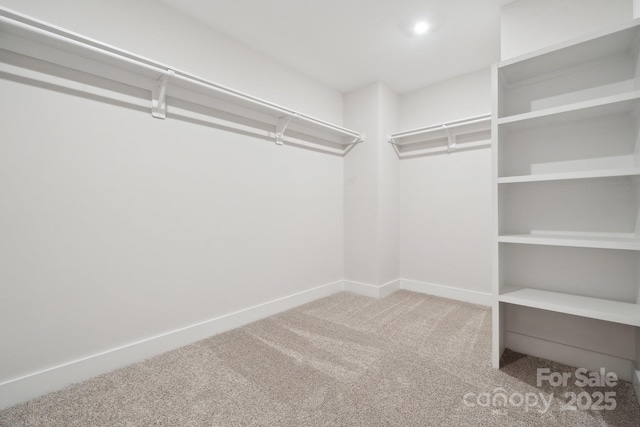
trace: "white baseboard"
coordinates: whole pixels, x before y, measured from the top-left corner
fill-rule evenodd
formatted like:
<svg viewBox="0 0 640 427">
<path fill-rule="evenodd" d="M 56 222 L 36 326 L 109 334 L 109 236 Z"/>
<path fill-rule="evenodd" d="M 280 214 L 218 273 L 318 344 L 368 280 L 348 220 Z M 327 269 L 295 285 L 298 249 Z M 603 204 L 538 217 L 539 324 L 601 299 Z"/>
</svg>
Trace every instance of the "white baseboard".
<svg viewBox="0 0 640 427">
<path fill-rule="evenodd" d="M 633 362 L 629 360 L 563 344 L 532 337 L 512 332 L 505 331 L 505 347 L 517 352 L 553 361 L 575 367 L 583 367 L 593 371 L 597 371 L 601 368 L 605 368 L 607 372 L 615 372 L 620 380 L 632 382 Z"/>
<path fill-rule="evenodd" d="M 400 288 L 402 289 L 441 297 L 491 307 L 492 305 L 492 294 L 452 287 L 421 282 L 405 279 L 400 279 Z"/>
<path fill-rule="evenodd" d="M 155 336 L 37 372 L 0 383 L 0 410 L 22 402 L 125 366 L 241 326 L 338 292 L 346 291 L 374 298 L 384 298 L 397 290 L 402 289 L 483 305 L 491 305 L 491 295 L 477 292 L 402 279 L 398 279 L 379 286 L 347 280 L 343 280 L 321 286 L 192 325 Z"/>
<path fill-rule="evenodd" d="M 83 381 L 113 370 L 192 343 L 313 301 L 344 290 L 344 281 L 338 281 L 278 299 L 182 328 L 171 331 L 97 354 L 4 382 L 0 383 L 0 410 L 59 389 L 71 384 Z"/>
<path fill-rule="evenodd" d="M 400 289 L 400 280 L 395 280 L 379 286 L 358 282 L 348 280 L 344 280 L 344 291 L 350 292 L 361 295 L 376 298 L 383 298 Z"/>
</svg>

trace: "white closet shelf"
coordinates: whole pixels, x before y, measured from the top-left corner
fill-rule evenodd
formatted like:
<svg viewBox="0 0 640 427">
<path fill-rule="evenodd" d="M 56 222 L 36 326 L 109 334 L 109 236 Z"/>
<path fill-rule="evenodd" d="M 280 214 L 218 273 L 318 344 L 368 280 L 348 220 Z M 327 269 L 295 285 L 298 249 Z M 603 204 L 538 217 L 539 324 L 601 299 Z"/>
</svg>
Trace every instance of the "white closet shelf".
<svg viewBox="0 0 640 427">
<path fill-rule="evenodd" d="M 630 250 L 640 251 L 640 240 L 637 236 L 631 235 L 627 236 L 615 235 L 597 235 L 571 234 L 567 233 L 559 234 L 549 233 L 547 234 L 541 233 L 502 235 L 498 236 L 498 243 L 507 243 L 537 245 L 573 247 L 605 249 Z"/>
<path fill-rule="evenodd" d="M 628 92 L 576 103 L 519 114 L 498 118 L 497 123 L 501 128 L 506 129 L 522 130 L 531 127 L 535 127 L 577 120 L 584 120 L 603 115 L 607 113 L 613 114 L 621 112 L 631 112 L 633 107 L 638 105 L 638 101 L 640 101 L 640 91 Z"/>
<path fill-rule="evenodd" d="M 498 119 L 499 128 L 503 131 L 518 131 L 562 124 L 578 121 L 590 120 L 618 114 L 633 114 L 640 104 L 640 91 L 633 92 L 597 99 L 593 101 L 571 104 L 567 106 L 550 109 L 538 110 L 533 112 L 510 116 Z"/>
<path fill-rule="evenodd" d="M 410 130 L 395 133 L 388 135 L 388 142 L 397 147 L 403 147 L 416 144 L 434 142 L 438 140 L 446 140 L 447 144 L 446 147 L 433 147 L 420 152 L 425 153 L 447 151 L 455 151 L 457 147 L 458 138 L 475 133 L 490 131 L 491 127 L 491 113 L 481 115 Z M 465 147 L 478 146 L 478 141 L 472 142 L 465 142 Z"/>
<path fill-rule="evenodd" d="M 618 323 L 627 325 L 640 326 L 640 305 L 598 298 L 593 298 L 570 294 L 526 288 L 505 287 L 499 297 L 500 302 L 546 310 Z"/>
<path fill-rule="evenodd" d="M 580 66 L 618 55 L 626 55 L 633 56 L 635 48 L 640 38 L 640 19 L 635 19 L 598 32 L 501 62 L 498 66 L 502 79 L 507 86 L 542 76 L 573 69 Z"/>
<path fill-rule="evenodd" d="M 538 174 L 503 177 L 499 177 L 497 181 L 500 184 L 524 183 L 531 182 L 556 181 L 581 179 L 600 178 L 615 177 L 636 176 L 640 175 L 640 168 L 632 167 L 634 168 L 624 168 L 597 170 L 585 171 Z"/>
<path fill-rule="evenodd" d="M 287 129 L 323 141 L 345 147 L 364 141 L 365 135 L 235 90 L 194 75 L 44 22 L 5 8 L 0 7 L 0 49 L 58 65 L 62 67 L 151 91 L 151 110 L 154 117 L 165 118 L 166 110 L 166 97 L 172 97 L 213 108 L 247 120 L 244 124 L 256 123 L 256 127 L 271 126 L 275 141 L 281 145 Z"/>
<path fill-rule="evenodd" d="M 640 327 L 637 272 L 640 253 L 640 235 L 635 229 L 638 208 L 636 193 L 640 166 L 637 161 L 638 115 L 640 111 L 640 67 L 637 59 L 640 48 L 640 19 L 634 19 L 601 31 L 501 62 L 492 68 L 493 105 L 496 115 L 493 142 L 493 218 L 497 235 L 494 240 L 493 291 L 496 311 L 493 318 L 493 366 L 498 369 L 505 349 L 515 346 L 522 352 L 561 362 L 577 357 L 588 357 L 595 366 L 604 366 L 610 361 L 599 350 L 610 344 L 595 336 L 593 347 L 563 346 L 562 356 L 552 345 L 541 349 L 538 340 L 530 337 L 531 325 L 520 324 L 507 314 L 521 306 L 616 323 L 608 326 L 614 335 L 624 325 Z M 555 334 L 544 332 L 550 321 L 538 318 L 543 326 L 536 338 L 561 344 L 564 336 L 576 333 L 588 336 L 589 322 L 578 321 L 568 329 L 559 324 Z M 592 265 L 587 284 L 582 266 Z M 552 264 L 558 268 L 543 270 L 537 267 Z M 611 356 L 626 358 L 618 349 Z"/>
</svg>

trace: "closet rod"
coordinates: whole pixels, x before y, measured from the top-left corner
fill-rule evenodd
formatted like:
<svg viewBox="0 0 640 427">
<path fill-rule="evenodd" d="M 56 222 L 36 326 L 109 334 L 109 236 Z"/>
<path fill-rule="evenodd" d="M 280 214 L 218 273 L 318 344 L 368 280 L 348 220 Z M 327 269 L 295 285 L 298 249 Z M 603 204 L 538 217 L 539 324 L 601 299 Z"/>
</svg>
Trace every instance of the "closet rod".
<svg viewBox="0 0 640 427">
<path fill-rule="evenodd" d="M 356 143 L 364 142 L 364 136 L 359 133 L 325 121 L 295 111 L 241 92 L 181 71 L 175 70 L 175 77 L 187 81 L 194 83 L 207 89 L 212 89 L 217 92 L 237 98 L 242 101 L 247 101 L 251 103 L 265 107 L 273 111 L 296 120 L 300 120 L 315 124 L 321 127 L 327 128 L 332 130 L 358 139 Z"/>
<path fill-rule="evenodd" d="M 419 150 L 403 152 L 401 157 L 406 157 L 421 156 L 430 154 L 445 153 L 449 153 L 450 151 L 446 145 L 441 147 L 433 147 Z M 466 143 L 458 148 L 457 147 L 457 151 L 463 151 L 485 147 L 491 146 L 491 141 L 476 141 L 472 142 Z"/>
<path fill-rule="evenodd" d="M 36 35 L 44 39 L 60 42 L 100 55 L 100 57 L 126 63 L 140 69 L 157 73 L 157 79 L 171 72 L 171 78 L 186 81 L 212 91 L 235 99 L 242 104 L 258 107 L 266 110 L 276 117 L 284 117 L 288 116 L 319 128 L 323 128 L 343 135 L 355 138 L 349 145 L 364 142 L 364 135 L 337 125 L 316 118 L 224 86 L 194 75 L 115 47 L 61 28 L 0 6 L 0 32 L 5 31 L 5 26 L 17 28 L 32 36 Z"/>
<path fill-rule="evenodd" d="M 480 115 L 454 121 L 447 122 L 402 132 L 394 133 L 389 136 L 388 142 L 395 145 L 401 145 L 394 140 L 397 138 L 401 138 L 413 136 L 436 131 L 446 129 L 450 129 L 478 123 L 486 122 L 491 120 L 491 112 L 486 114 Z"/>
</svg>

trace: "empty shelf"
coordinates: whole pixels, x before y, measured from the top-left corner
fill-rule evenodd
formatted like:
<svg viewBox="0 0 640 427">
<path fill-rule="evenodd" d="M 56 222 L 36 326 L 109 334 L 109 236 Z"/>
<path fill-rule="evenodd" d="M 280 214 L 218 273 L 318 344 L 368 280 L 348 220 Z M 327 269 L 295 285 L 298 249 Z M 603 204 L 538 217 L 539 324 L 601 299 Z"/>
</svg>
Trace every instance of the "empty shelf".
<svg viewBox="0 0 640 427">
<path fill-rule="evenodd" d="M 635 176 L 640 175 L 640 168 L 620 168 L 618 169 L 612 169 L 584 171 L 537 174 L 517 176 L 499 177 L 497 181 L 498 184 L 521 183 L 530 182 L 553 181 L 578 179 L 601 178 L 612 177 Z"/>
<path fill-rule="evenodd" d="M 632 54 L 640 31 L 640 20 L 636 19 L 614 27 L 546 48 L 504 61 L 498 65 L 505 82 L 509 85 L 535 78 L 596 61 L 617 54 Z"/>
<path fill-rule="evenodd" d="M 640 91 L 634 91 L 570 104 L 502 117 L 497 120 L 497 124 L 502 127 L 508 126 L 515 128 L 525 128 L 529 127 L 527 122 L 535 120 L 535 125 L 538 126 L 546 121 L 551 122 L 562 122 L 564 116 L 571 120 L 588 119 L 596 115 L 601 115 L 601 109 L 607 108 L 613 111 L 624 111 L 635 105 L 634 102 L 640 101 Z"/>
<path fill-rule="evenodd" d="M 499 297 L 500 302 L 513 304 L 557 312 L 613 322 L 635 326 L 640 326 L 640 305 L 597 298 L 593 298 L 527 288 L 508 288 Z"/>
<path fill-rule="evenodd" d="M 520 234 L 516 235 L 502 235 L 498 237 L 498 242 L 503 243 L 528 244 L 535 245 L 561 246 L 604 249 L 633 250 L 640 250 L 640 241 L 637 237 L 615 236 L 569 235 L 565 234 L 561 235 L 547 234 Z"/>
</svg>

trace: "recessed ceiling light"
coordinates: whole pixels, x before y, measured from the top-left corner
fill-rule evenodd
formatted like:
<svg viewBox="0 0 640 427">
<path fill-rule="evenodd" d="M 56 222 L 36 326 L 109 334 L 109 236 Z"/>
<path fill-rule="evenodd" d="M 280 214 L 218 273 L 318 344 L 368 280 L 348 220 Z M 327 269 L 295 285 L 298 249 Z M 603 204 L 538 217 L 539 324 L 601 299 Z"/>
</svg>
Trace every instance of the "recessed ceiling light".
<svg viewBox="0 0 640 427">
<path fill-rule="evenodd" d="M 428 31 L 429 27 L 428 23 L 423 21 L 420 21 L 414 25 L 413 30 L 414 34 L 419 35 L 425 34 Z"/>
</svg>

